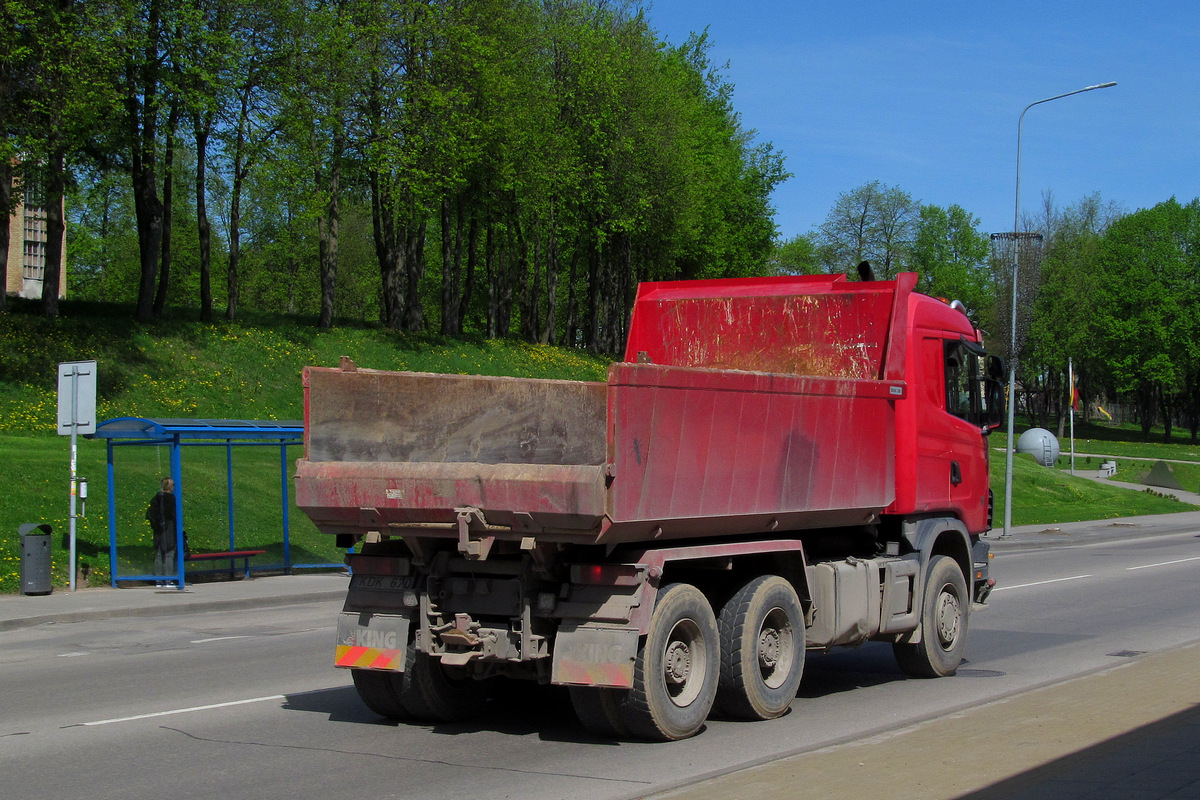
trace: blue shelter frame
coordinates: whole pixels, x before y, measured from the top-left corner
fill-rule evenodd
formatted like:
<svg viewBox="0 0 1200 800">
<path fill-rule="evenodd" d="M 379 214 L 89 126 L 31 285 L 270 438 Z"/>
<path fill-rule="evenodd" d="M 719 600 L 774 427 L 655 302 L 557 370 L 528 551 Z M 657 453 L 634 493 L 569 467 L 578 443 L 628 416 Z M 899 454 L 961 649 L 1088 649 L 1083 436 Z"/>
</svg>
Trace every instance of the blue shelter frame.
<svg viewBox="0 0 1200 800">
<path fill-rule="evenodd" d="M 120 417 L 101 422 L 88 438 L 105 439 L 107 444 L 107 472 L 111 583 L 115 587 L 122 581 L 169 581 L 182 590 L 185 584 L 183 498 L 184 487 L 181 452 L 184 446 L 224 447 L 226 451 L 226 466 L 229 550 L 236 551 L 233 488 L 233 451 L 235 447 L 256 446 L 275 446 L 280 448 L 280 469 L 282 496 L 283 564 L 255 566 L 253 570 L 282 570 L 289 575 L 293 569 L 341 567 L 341 564 L 291 564 L 289 517 L 289 483 L 287 461 L 287 447 L 303 445 L 303 424 L 298 421 L 264 421 L 185 419 L 151 419 L 136 417 Z M 169 446 L 171 476 L 175 486 L 177 574 L 173 575 L 119 575 L 117 559 L 114 448 L 127 446 Z"/>
</svg>

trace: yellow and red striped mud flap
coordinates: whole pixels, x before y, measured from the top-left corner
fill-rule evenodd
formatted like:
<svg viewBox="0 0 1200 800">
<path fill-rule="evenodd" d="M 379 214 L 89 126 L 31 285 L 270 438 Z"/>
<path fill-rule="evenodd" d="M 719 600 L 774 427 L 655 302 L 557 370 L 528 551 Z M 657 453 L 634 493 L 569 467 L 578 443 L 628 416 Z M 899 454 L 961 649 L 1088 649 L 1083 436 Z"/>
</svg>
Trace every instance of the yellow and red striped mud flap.
<svg viewBox="0 0 1200 800">
<path fill-rule="evenodd" d="M 386 649 L 347 645 L 338 645 L 336 649 L 335 666 L 343 668 L 360 668 L 380 670 L 403 671 L 406 649 Z"/>
</svg>

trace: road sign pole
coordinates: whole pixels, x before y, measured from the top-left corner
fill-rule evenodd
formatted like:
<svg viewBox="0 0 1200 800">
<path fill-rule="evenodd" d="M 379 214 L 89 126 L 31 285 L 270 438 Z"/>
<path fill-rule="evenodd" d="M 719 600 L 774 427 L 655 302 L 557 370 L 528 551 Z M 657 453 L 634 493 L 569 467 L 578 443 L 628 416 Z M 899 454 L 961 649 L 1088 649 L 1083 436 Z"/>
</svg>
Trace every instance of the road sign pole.
<svg viewBox="0 0 1200 800">
<path fill-rule="evenodd" d="M 69 577 L 70 592 L 76 591 L 77 560 L 77 504 L 79 492 L 79 480 L 77 475 L 78 433 L 95 433 L 96 361 L 60 363 L 58 373 L 58 434 L 70 436 Z"/>
</svg>

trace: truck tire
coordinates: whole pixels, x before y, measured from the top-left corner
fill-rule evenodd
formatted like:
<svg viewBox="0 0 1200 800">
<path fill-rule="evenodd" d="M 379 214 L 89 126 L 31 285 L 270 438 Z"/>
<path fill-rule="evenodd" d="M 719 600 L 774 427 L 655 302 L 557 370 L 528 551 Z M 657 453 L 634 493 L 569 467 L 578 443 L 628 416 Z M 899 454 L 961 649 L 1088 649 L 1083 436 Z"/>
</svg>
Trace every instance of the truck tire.
<svg viewBox="0 0 1200 800">
<path fill-rule="evenodd" d="M 775 718 L 785 713 L 796 696 L 802 677 L 805 653 L 804 617 L 798 596 L 790 583 L 780 576 L 760 576 L 746 584 L 724 605 L 718 618 L 721 658 L 716 706 L 729 716 L 741 719 L 758 720 Z"/>
<path fill-rule="evenodd" d="M 362 669 L 352 669 L 351 672 L 355 688 L 362 702 L 373 712 L 389 719 L 404 719 L 409 716 L 404 709 L 401 697 L 403 678 L 403 673 Z"/>
<path fill-rule="evenodd" d="M 458 670 L 445 668 L 438 659 L 425 653 L 415 652 L 415 644 L 410 644 L 400 697 L 406 714 L 413 719 L 425 722 L 457 722 L 471 718 L 481 711 L 487 699 L 487 685 L 464 674 L 458 674 Z"/>
<path fill-rule="evenodd" d="M 576 714 L 584 728 L 595 735 L 605 738 L 629 737 L 630 732 L 621 721 L 617 705 L 618 696 L 628 690 L 613 689 L 606 687 L 570 686 L 569 691 L 572 704 Z"/>
<path fill-rule="evenodd" d="M 616 701 L 620 722 L 632 735 L 647 739 L 665 741 L 687 738 L 698 732 L 709 714 L 715 700 L 719 669 L 719 637 L 715 615 L 707 599 L 696 587 L 688 584 L 671 584 L 660 590 L 646 635 L 643 639 L 634 664 L 633 688 L 629 690 L 617 690 Z"/>
<path fill-rule="evenodd" d="M 899 666 L 908 676 L 929 678 L 953 675 L 962 661 L 967 634 L 971 599 L 962 570 L 954 559 L 945 555 L 933 557 L 927 569 L 921 617 L 921 640 L 915 643 L 896 642 L 893 647 Z"/>
</svg>

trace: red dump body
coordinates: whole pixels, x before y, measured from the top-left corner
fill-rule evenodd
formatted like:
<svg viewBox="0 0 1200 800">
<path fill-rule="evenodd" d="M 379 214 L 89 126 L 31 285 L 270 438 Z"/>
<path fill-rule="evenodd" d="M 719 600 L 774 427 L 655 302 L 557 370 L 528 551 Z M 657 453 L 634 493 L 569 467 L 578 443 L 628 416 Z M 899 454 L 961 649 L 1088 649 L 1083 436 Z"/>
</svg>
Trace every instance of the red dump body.
<svg viewBox="0 0 1200 800">
<path fill-rule="evenodd" d="M 535 536 L 542 541 L 612 544 L 855 525 L 872 522 L 885 513 L 944 512 L 960 517 L 973 534 L 987 529 L 987 457 L 978 425 L 948 413 L 944 357 L 948 342 L 979 340 L 965 315 L 941 302 L 913 293 L 916 275 L 904 274 L 895 281 L 852 283 L 838 275 L 642 284 L 635 304 L 625 361 L 611 365 L 606 384 L 308 367 L 304 373 L 306 454 L 296 469 L 297 502 L 323 531 L 334 533 L 394 532 L 413 536 L 457 536 L 458 509 L 477 509 L 497 539 Z"/>
</svg>

